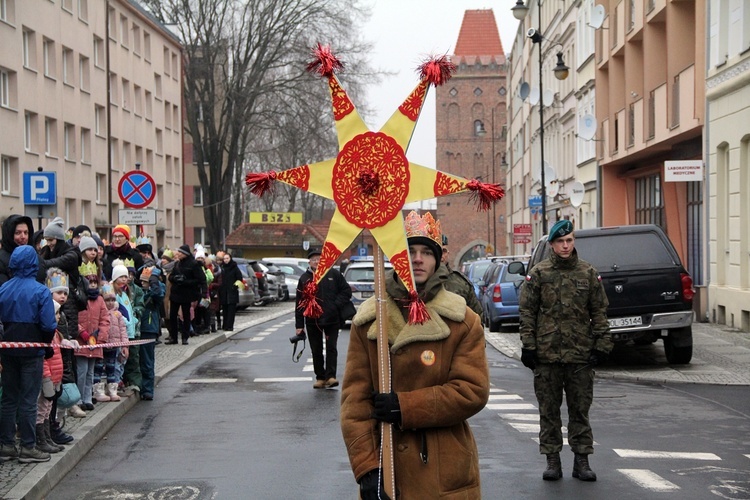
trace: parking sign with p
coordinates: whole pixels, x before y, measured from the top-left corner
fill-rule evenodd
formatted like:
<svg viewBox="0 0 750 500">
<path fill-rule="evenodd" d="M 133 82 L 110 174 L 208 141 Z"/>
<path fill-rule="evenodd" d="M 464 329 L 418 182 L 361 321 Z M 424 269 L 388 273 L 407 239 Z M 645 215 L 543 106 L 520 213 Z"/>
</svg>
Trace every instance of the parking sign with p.
<svg viewBox="0 0 750 500">
<path fill-rule="evenodd" d="M 50 172 L 32 171 L 30 172 L 23 172 L 23 202 L 27 205 L 56 205 L 56 172 Z"/>
</svg>

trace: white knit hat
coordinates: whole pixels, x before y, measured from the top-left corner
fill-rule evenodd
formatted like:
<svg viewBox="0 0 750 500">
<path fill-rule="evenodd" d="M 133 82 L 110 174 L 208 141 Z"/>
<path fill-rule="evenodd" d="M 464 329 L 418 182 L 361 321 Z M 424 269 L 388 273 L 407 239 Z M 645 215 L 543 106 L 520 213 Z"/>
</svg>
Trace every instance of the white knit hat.
<svg viewBox="0 0 750 500">
<path fill-rule="evenodd" d="M 112 273 L 112 277 L 111 281 L 113 281 L 113 282 L 122 276 L 126 276 L 126 278 L 129 274 L 127 267 L 121 264 L 118 264 L 113 267 Z"/>
</svg>

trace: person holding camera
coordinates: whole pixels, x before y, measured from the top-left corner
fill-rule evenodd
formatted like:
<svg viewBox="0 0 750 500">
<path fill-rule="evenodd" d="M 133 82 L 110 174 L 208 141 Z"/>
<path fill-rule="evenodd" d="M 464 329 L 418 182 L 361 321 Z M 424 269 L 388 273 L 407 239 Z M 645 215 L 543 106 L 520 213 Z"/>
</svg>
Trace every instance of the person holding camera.
<svg viewBox="0 0 750 500">
<path fill-rule="evenodd" d="M 171 285 L 169 297 L 170 302 L 169 315 L 169 338 L 164 344 L 177 344 L 177 337 L 178 329 L 181 333 L 182 344 L 187 346 L 190 334 L 191 312 L 191 304 L 201 299 L 201 289 L 205 282 L 206 278 L 201 266 L 195 259 L 187 245 L 183 244 L 174 255 L 177 262 L 168 278 Z M 182 320 L 178 321 L 180 311 L 182 315 Z"/>
<path fill-rule="evenodd" d="M 488 400 L 490 384 L 485 349 L 484 330 L 479 316 L 470 309 L 462 297 L 445 289 L 449 271 L 440 265 L 442 240 L 439 222 L 428 213 L 421 217 L 413 210 L 405 219 L 407 241 L 416 289 L 430 317 L 420 324 L 408 324 L 410 293 L 394 271 L 385 277 L 385 317 L 376 317 L 377 297 L 366 299 L 353 319 L 342 390 L 340 419 L 342 432 L 354 476 L 360 486 L 360 499 L 383 499 L 380 427 L 381 421 L 393 425 L 393 460 L 395 480 L 395 498 L 481 498 L 478 450 L 467 420 L 483 408 Z M 379 393 L 380 379 L 377 338 L 381 325 L 386 325 L 391 356 L 392 383 L 390 392 Z"/>
<path fill-rule="evenodd" d="M 320 261 L 321 255 L 320 250 L 311 250 L 308 254 L 309 268 L 300 278 L 297 285 L 295 316 L 296 328 L 296 333 L 299 337 L 304 335 L 306 326 L 313 358 L 313 363 L 316 380 L 313 385 L 314 389 L 332 388 L 339 385 L 336 375 L 337 371 L 337 343 L 341 321 L 341 310 L 352 297 L 351 287 L 340 272 L 335 269 L 330 269 L 323 277 L 318 284 L 318 291 L 316 297 L 322 309 L 322 315 L 318 318 L 305 318 L 299 304 L 304 297 L 304 291 L 307 284 L 314 279 L 314 275 Z M 323 353 L 323 338 L 325 334 L 325 359 Z"/>
</svg>

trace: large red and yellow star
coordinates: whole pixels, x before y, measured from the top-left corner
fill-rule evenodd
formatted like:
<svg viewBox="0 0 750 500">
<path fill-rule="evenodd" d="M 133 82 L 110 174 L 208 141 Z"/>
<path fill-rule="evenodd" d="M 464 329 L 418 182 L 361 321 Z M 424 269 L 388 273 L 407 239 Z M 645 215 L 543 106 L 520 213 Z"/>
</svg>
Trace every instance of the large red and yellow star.
<svg viewBox="0 0 750 500">
<path fill-rule="evenodd" d="M 421 65 L 421 81 L 378 132 L 369 130 L 334 73 L 343 66 L 326 45 L 314 49 L 315 59 L 307 68 L 328 78 L 340 153 L 335 158 L 278 172 L 247 174 L 246 183 L 253 193 L 262 195 L 274 179 L 335 201 L 336 207 L 322 251 L 320 263 L 301 304 L 307 316 L 316 317 L 322 311 L 314 298 L 318 283 L 364 228 L 369 229 L 409 292 L 412 304 L 409 320 L 413 323 L 423 322 L 428 316 L 415 287 L 401 208 L 408 203 L 470 190 L 477 195 L 481 209 L 485 210 L 505 194 L 499 184 L 487 184 L 458 177 L 410 162 L 406 153 L 430 85 L 440 85 L 449 79 L 456 67 L 445 57 L 435 58 Z"/>
</svg>

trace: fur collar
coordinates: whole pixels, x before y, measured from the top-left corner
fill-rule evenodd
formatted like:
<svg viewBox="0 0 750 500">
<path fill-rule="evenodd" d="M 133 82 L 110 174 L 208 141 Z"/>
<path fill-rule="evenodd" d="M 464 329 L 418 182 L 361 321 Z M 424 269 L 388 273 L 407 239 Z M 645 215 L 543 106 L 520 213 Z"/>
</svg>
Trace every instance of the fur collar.
<svg viewBox="0 0 750 500">
<path fill-rule="evenodd" d="M 441 289 L 433 299 L 426 303 L 430 318 L 426 323 L 419 325 L 409 325 L 404 318 L 401 310 L 389 295 L 386 300 L 387 330 L 392 352 L 396 352 L 399 348 L 414 342 L 443 340 L 450 335 L 450 327 L 445 323 L 444 318 L 453 321 L 462 322 L 466 314 L 466 303 L 464 298 L 451 292 Z M 353 319 L 353 324 L 360 326 L 372 322 L 367 333 L 367 338 L 374 341 L 377 337 L 378 327 L 378 321 L 374 321 L 376 317 L 376 297 L 371 297 L 360 306 L 359 310 Z"/>
</svg>

